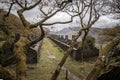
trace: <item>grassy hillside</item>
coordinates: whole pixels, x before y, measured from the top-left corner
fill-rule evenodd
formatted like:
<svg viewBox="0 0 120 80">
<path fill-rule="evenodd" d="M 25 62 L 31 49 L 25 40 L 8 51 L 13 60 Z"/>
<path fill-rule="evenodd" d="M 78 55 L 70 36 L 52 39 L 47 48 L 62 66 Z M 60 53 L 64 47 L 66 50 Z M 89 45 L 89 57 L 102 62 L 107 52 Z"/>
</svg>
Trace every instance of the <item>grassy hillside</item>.
<svg viewBox="0 0 120 80">
<path fill-rule="evenodd" d="M 3 24 L 5 21 L 5 26 L 6 24 L 9 28 L 11 30 L 16 33 L 22 33 L 23 27 L 21 20 L 16 16 L 12 14 L 8 15 L 10 16 L 6 18 L 6 21 L 3 20 L 3 17 L 6 13 L 7 15 L 7 12 L 2 10 L 0 10 L 0 24 Z"/>
<path fill-rule="evenodd" d="M 1 25 L 6 24 L 4 25 L 8 25 L 7 26 L 11 32 L 22 34 L 24 30 L 24 27 L 20 19 L 18 18 L 20 17 L 15 16 L 17 15 L 11 14 L 9 16 L 9 18 L 8 16 L 4 22 L 3 18 L 6 13 L 7 15 L 7 11 L 0 10 L 0 23 L 0 27 L 3 27 Z M 32 29 L 28 32 L 32 33 L 31 32 L 36 34 L 40 34 L 40 29 L 36 28 L 34 29 Z M 2 32 L 0 28 L 0 32 L 1 36 L 0 37 L 3 36 L 1 37 L 5 36 L 3 32 Z"/>
</svg>

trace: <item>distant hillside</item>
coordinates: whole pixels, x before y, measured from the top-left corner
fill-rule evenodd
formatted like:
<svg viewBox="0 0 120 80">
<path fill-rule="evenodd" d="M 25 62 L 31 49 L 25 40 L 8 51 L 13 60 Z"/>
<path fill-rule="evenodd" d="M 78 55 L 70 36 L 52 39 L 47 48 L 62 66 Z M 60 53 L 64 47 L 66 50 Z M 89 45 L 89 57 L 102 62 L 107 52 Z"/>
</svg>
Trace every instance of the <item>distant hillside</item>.
<svg viewBox="0 0 120 80">
<path fill-rule="evenodd" d="M 58 35 L 76 35 L 78 31 L 80 28 L 78 27 L 75 27 L 71 28 L 65 28 L 55 33 Z M 99 34 L 102 30 L 101 28 L 91 28 L 89 32 L 89 35 L 95 36 Z"/>
<path fill-rule="evenodd" d="M 72 35 L 77 35 L 77 31 L 78 32 L 80 28 L 78 27 L 74 27 L 70 28 L 65 28 L 55 33 L 52 34 L 61 35 L 68 35 L 68 38 L 71 39 L 72 39 Z M 98 39 L 99 35 L 99 33 L 103 30 L 100 28 L 91 28 L 88 35 L 90 35 L 97 39 Z M 78 41 L 81 41 L 81 38 L 79 38 Z"/>
<path fill-rule="evenodd" d="M 55 33 L 58 35 L 75 35 L 77 33 L 75 29 L 74 31 L 74 28 L 65 28 Z"/>
</svg>

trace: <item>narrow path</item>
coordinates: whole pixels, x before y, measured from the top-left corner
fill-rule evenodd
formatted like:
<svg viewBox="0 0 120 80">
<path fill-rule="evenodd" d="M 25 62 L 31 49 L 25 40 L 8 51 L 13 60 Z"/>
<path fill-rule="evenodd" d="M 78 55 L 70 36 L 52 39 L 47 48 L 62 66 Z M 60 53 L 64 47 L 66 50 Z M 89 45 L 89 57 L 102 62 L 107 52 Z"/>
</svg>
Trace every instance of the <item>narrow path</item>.
<svg viewBox="0 0 120 80">
<path fill-rule="evenodd" d="M 73 80 L 82 80 L 74 74 L 68 69 L 64 66 L 63 66 L 61 70 L 65 72 L 68 71 L 68 76 Z M 50 53 L 49 48 L 48 50 L 48 46 L 46 46 L 46 49 L 49 56 L 51 56 L 53 63 L 57 64 L 57 66 L 59 62 L 56 61 L 56 57 Z M 48 45 L 50 45 L 50 44 L 47 40 Z"/>
<path fill-rule="evenodd" d="M 54 54 L 53 54 L 49 55 L 51 54 L 48 54 L 48 49 L 47 51 L 46 46 L 48 46 L 47 48 L 51 51 L 53 51 L 53 53 L 57 53 L 57 49 L 56 48 L 54 49 L 52 44 L 50 44 L 48 45 L 47 40 L 49 43 L 48 39 L 45 38 L 43 41 L 42 48 L 41 46 L 40 56 L 41 54 L 38 64 L 37 63 L 36 68 L 33 69 L 33 68 L 27 70 L 27 76 L 28 80 L 50 80 L 57 65 L 58 64 L 53 63 L 52 60 L 53 59 L 55 58 Z M 58 80 L 64 80 L 65 76 L 65 72 L 61 72 L 60 77 L 59 75 Z M 61 57 L 62 56 L 57 54 L 56 56 L 59 57 L 55 60 L 59 61 Z M 52 55 L 53 55 L 54 56 L 50 56 Z M 32 66 L 34 65 L 29 65 Z"/>
<path fill-rule="evenodd" d="M 56 46 L 58 45 L 53 44 L 55 43 L 50 40 L 46 38 L 43 40 L 42 48 L 41 46 L 40 56 L 41 55 L 38 63 L 35 69 L 29 69 L 27 72 L 27 74 L 28 80 L 50 80 L 53 74 L 53 73 L 55 70 L 57 66 L 57 65 L 60 61 L 63 56 L 63 53 L 65 53 Z M 66 70 L 68 70 L 68 76 L 69 80 L 81 80 L 83 79 L 79 79 L 77 76 L 81 77 L 79 76 L 80 74 L 80 70 L 79 72 L 80 66 L 79 68 L 80 64 L 80 63 L 72 61 L 70 58 L 68 58 L 65 64 L 62 68 L 60 75 L 59 75 L 57 80 L 65 80 Z"/>
</svg>

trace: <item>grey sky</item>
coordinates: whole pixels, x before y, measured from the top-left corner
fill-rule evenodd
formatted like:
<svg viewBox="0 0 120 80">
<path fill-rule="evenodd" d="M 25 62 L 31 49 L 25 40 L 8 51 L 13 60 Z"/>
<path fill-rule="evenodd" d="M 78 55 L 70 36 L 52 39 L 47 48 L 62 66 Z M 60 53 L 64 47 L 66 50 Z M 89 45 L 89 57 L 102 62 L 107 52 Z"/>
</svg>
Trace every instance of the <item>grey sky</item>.
<svg viewBox="0 0 120 80">
<path fill-rule="evenodd" d="M 96 21 L 95 25 L 92 26 L 95 27 L 100 27 L 98 28 L 110 27 L 115 26 L 118 22 L 119 24 L 119 21 L 111 18 L 111 15 L 106 15 L 108 16 L 101 16 L 97 22 Z M 39 9 L 38 11 L 38 6 L 33 9 L 25 12 L 24 13 L 24 14 L 27 20 L 33 23 L 34 22 L 36 22 L 40 20 L 42 18 L 38 18 L 38 17 L 40 13 Z M 54 16 L 45 22 L 49 22 L 50 24 L 50 22 L 61 21 L 66 21 L 70 20 L 70 18 L 66 13 L 60 12 L 58 13 Z M 52 27 L 55 27 L 55 30 L 60 30 L 66 27 L 79 27 L 79 23 L 76 23 L 77 18 L 75 18 L 73 22 L 68 24 L 60 25 L 61 24 L 56 25 L 52 25 Z M 17 14 L 14 10 L 13 13 L 17 15 Z M 49 29 L 51 27 L 50 25 Z"/>
</svg>

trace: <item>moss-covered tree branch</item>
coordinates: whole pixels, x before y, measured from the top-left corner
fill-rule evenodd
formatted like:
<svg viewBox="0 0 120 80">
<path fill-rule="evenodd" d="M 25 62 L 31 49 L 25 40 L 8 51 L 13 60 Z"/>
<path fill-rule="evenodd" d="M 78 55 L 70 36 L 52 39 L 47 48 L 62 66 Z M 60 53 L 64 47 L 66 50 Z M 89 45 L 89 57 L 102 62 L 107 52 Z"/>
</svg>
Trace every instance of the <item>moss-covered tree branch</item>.
<svg viewBox="0 0 120 80">
<path fill-rule="evenodd" d="M 5 60 L 1 65 L 3 66 L 1 67 L 5 67 L 18 63 L 19 61 L 18 57 L 17 59 L 16 56 L 14 56 L 10 57 L 10 58 Z"/>
<path fill-rule="evenodd" d="M 25 45 L 27 46 L 24 47 L 30 47 L 38 42 L 44 38 L 45 34 L 44 30 L 43 29 L 42 25 L 40 25 L 41 33 L 41 35 L 36 39 L 32 41 Z"/>
<path fill-rule="evenodd" d="M 9 80 L 17 80 L 15 76 L 16 75 L 14 75 L 7 69 L 3 67 L 2 68 L 0 64 L 0 79 Z"/>
<path fill-rule="evenodd" d="M 66 52 L 65 54 L 59 63 L 53 75 L 52 76 L 51 80 L 57 80 L 57 78 L 59 75 L 62 67 L 66 61 L 67 58 L 71 53 L 73 49 L 75 43 L 77 39 L 78 39 L 82 32 L 82 29 L 81 29 L 78 34 L 78 35 L 73 38 L 71 42 L 70 47 Z"/>
<path fill-rule="evenodd" d="M 107 58 L 107 56 L 108 56 L 110 51 L 117 45 L 120 43 L 120 36 L 115 37 L 110 43 L 108 43 L 105 47 L 105 48 L 101 51 L 99 56 L 94 66 L 94 67 L 87 77 L 86 80 L 97 80 L 97 79 L 101 72 L 104 68 L 104 66 L 106 63 L 105 62 Z"/>
</svg>

